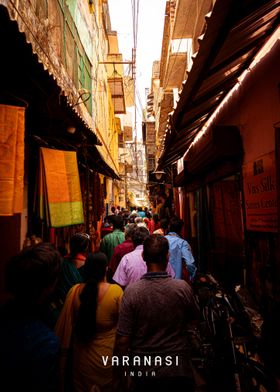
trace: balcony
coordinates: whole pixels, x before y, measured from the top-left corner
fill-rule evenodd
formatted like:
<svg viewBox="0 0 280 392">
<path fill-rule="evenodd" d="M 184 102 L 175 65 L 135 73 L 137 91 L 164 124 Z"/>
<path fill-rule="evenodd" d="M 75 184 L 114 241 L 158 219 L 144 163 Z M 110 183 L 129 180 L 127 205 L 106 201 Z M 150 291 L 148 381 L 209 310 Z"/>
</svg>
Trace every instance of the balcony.
<svg viewBox="0 0 280 392">
<path fill-rule="evenodd" d="M 108 82 L 109 87 L 111 92 L 114 108 L 114 114 L 126 114 L 125 96 L 123 80 L 123 65 L 121 64 L 122 60 L 122 54 L 116 53 L 118 54 L 108 54 L 108 63 L 106 67 L 107 68 Z"/>
<path fill-rule="evenodd" d="M 167 66 L 166 74 L 164 80 L 164 89 L 181 88 L 182 82 L 185 79 L 187 63 L 187 53 L 171 53 L 169 57 L 169 60 Z"/>
<path fill-rule="evenodd" d="M 193 38 L 199 35 L 203 27 L 204 21 L 205 23 L 204 17 L 210 10 L 212 7 L 213 0 L 199 0 L 195 1 L 191 0 L 177 0 L 176 4 L 175 17 L 172 34 L 172 39 L 176 39 Z"/>
<path fill-rule="evenodd" d="M 123 78 L 121 77 L 114 77 L 112 78 L 108 78 L 108 82 L 112 97 L 114 108 L 114 113 L 117 114 L 124 114 L 126 113 L 126 109 L 124 95 Z"/>
</svg>

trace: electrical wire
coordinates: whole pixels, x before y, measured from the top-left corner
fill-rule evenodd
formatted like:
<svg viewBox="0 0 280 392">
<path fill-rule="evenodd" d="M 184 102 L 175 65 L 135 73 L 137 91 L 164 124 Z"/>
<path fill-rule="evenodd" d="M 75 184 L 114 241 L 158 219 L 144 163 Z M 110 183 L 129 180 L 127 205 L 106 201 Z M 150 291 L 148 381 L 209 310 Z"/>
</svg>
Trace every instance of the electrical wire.
<svg viewBox="0 0 280 392">
<path fill-rule="evenodd" d="M 137 47 L 138 31 L 139 9 L 140 0 L 131 0 L 132 13 L 133 23 L 133 39 L 134 47 L 132 51 L 133 55 L 132 57 L 133 57 L 132 71 L 134 83 L 134 103 L 135 107 L 134 114 L 134 130 L 135 150 L 135 163 L 136 175 L 138 178 L 138 169 L 137 148 L 137 113 L 138 107 L 137 109 L 136 94 L 136 59 Z"/>
</svg>

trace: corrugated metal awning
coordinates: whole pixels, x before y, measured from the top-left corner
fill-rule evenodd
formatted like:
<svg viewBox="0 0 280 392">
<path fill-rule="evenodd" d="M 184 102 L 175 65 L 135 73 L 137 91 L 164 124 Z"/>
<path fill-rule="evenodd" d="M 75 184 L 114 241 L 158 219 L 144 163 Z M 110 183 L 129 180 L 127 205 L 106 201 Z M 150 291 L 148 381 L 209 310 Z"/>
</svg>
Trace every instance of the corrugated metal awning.
<svg viewBox="0 0 280 392">
<path fill-rule="evenodd" d="M 257 53 L 279 25 L 279 18 L 280 0 L 269 1 L 251 0 L 240 1 L 234 0 L 217 0 L 213 9 L 211 16 L 207 21 L 207 28 L 186 83 L 183 88 L 178 104 L 173 114 L 170 118 L 169 129 L 166 134 L 165 139 L 164 149 L 158 163 L 158 169 L 168 166 L 182 157 L 199 131 L 227 94 L 235 85 L 241 75 L 249 66 Z"/>
<path fill-rule="evenodd" d="M 110 154 L 104 146 L 95 146 L 96 149 L 99 155 L 101 160 L 103 163 L 105 169 L 103 173 L 101 174 L 104 174 L 114 179 L 121 180 L 121 179 L 118 174 L 118 170 Z"/>
<path fill-rule="evenodd" d="M 89 169 L 97 172 L 106 176 L 114 179 L 121 180 L 118 174 L 118 169 L 113 167 L 114 163 L 109 155 L 104 152 L 103 146 L 94 145 L 94 144 L 86 142 L 83 146 L 83 143 L 77 144 L 75 140 L 71 142 L 71 138 L 66 139 L 61 137 L 59 138 L 54 138 L 46 135 L 42 136 L 34 135 L 30 135 L 28 140 L 28 144 L 31 144 L 33 140 L 34 142 L 41 147 L 45 147 L 53 149 L 62 149 L 66 151 L 76 151 L 78 155 L 78 163 L 82 166 L 86 167 L 85 153 L 87 150 L 87 161 Z"/>
<path fill-rule="evenodd" d="M 60 96 L 67 104 L 67 109 L 76 121 L 78 125 L 82 127 L 88 134 L 92 134 L 90 138 L 95 138 L 95 144 L 102 144 L 92 125 L 92 119 L 89 113 L 83 105 L 78 104 L 81 97 L 81 91 L 78 91 L 73 81 L 70 77 L 58 56 L 53 56 L 40 41 L 40 36 L 43 41 L 43 36 L 47 37 L 47 35 L 42 35 L 45 27 L 44 23 L 40 26 L 42 32 L 38 32 L 39 27 L 38 18 L 33 10 L 23 1 L 16 2 L 9 0 L 0 0 L 0 7 L 6 10 L 9 17 L 16 25 L 19 32 L 27 44 L 30 44 L 33 53 L 38 61 L 38 65 L 41 67 L 42 71 L 47 72 L 51 80 L 55 82 L 61 91 Z"/>
</svg>

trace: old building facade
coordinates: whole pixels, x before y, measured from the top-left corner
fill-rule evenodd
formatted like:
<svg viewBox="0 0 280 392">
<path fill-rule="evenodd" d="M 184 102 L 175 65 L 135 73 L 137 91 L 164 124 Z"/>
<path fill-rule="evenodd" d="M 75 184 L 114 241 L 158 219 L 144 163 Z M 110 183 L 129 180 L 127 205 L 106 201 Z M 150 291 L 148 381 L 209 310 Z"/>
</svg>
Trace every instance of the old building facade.
<svg viewBox="0 0 280 392">
<path fill-rule="evenodd" d="M 36 0 L 18 1 L 0 0 L 1 53 L 5 61 L 1 61 L 0 88 L 1 128 L 3 132 L 1 148 L 6 160 L 1 161 L 1 183 L 5 192 L 1 193 L 1 206 L 6 205 L 7 198 L 5 194 L 13 194 L 15 189 L 21 189 L 19 207 L 8 211 L 3 209 L 0 216 L 1 244 L 4 254 L 1 264 L 2 273 L 7 258 L 22 248 L 27 237 L 35 236 L 61 247 L 67 246 L 71 232 L 85 230 L 91 234 L 94 246 L 97 240 L 96 234 L 101 223 L 102 214 L 118 201 L 119 183 L 118 140 L 120 131 L 118 115 L 125 112 L 122 71 L 119 66 L 117 79 L 111 72 L 114 57 L 121 57 L 117 49 L 117 33 L 111 31 L 110 18 L 107 1 L 57 0 Z M 57 188 L 52 188 L 50 169 L 57 175 Z M 70 178 L 76 173 L 79 177 L 74 190 Z M 19 137 L 13 146 L 8 139 L 17 132 Z M 46 156 L 50 149 L 55 152 L 47 163 Z M 117 96 L 121 101 L 121 106 L 114 95 L 116 87 L 120 89 Z M 42 172 L 45 177 L 40 183 L 39 178 Z M 4 171 L 7 164 L 11 171 Z M 73 219 L 68 220 L 69 212 Z M 19 179 L 17 184 L 14 177 Z"/>
<path fill-rule="evenodd" d="M 185 221 L 185 235 L 191 243 L 199 268 L 213 273 L 226 284 L 248 285 L 259 303 L 263 305 L 278 291 L 279 271 L 279 166 L 278 162 L 279 96 L 279 3 L 272 1 L 254 3 L 247 1 L 242 4 L 231 1 L 199 2 L 200 7 L 193 14 L 190 2 L 181 0 L 167 4 L 167 9 L 175 9 L 165 18 L 174 18 L 173 26 L 177 25 L 176 18 L 186 14 L 190 15 L 190 29 L 200 26 L 196 33 L 188 35 L 192 49 L 183 61 L 186 72 L 174 106 L 169 111 L 164 128 L 156 137 L 161 137 L 160 150 L 156 159 L 156 170 L 172 174 L 170 181 L 173 187 L 176 211 Z M 162 53 L 172 46 L 172 30 L 166 28 L 162 48 Z M 162 55 L 161 69 L 169 69 L 165 62 L 168 57 Z M 159 77 L 170 79 L 164 71 Z M 181 39 L 179 45 L 183 44 L 183 33 Z"/>
</svg>

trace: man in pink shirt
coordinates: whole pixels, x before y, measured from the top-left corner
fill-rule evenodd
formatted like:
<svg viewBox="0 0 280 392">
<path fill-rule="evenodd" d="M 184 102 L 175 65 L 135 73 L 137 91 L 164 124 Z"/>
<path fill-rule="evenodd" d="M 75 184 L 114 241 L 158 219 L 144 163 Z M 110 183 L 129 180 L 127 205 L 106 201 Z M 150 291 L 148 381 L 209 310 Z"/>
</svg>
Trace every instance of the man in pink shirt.
<svg viewBox="0 0 280 392">
<path fill-rule="evenodd" d="M 147 266 L 142 256 L 143 250 L 143 243 L 145 239 L 149 236 L 149 232 L 147 228 L 140 226 L 135 229 L 132 235 L 132 240 L 135 248 L 133 252 L 128 253 L 122 258 L 114 275 L 113 276 L 113 280 L 118 284 L 123 287 L 125 287 L 134 282 L 138 281 L 143 275 L 147 273 Z M 169 262 L 168 261 L 166 272 L 174 278 L 175 274 Z"/>
</svg>

